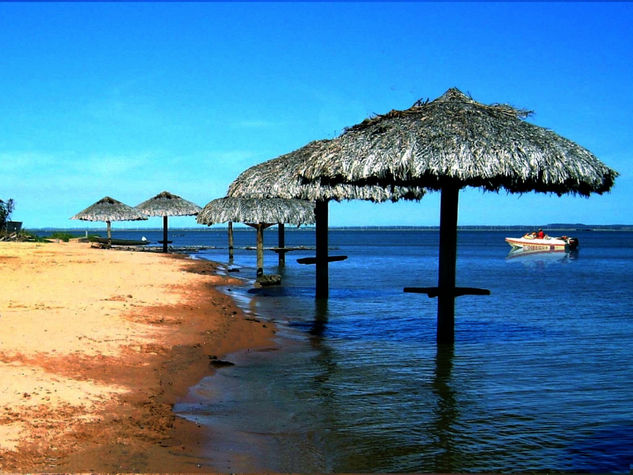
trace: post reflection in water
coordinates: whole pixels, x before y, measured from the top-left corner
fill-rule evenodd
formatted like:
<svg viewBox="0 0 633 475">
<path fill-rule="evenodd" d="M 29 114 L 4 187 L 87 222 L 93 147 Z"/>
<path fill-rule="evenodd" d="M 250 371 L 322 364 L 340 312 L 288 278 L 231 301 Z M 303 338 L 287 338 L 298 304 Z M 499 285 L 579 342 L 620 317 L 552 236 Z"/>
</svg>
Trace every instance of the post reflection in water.
<svg viewBox="0 0 633 475">
<path fill-rule="evenodd" d="M 318 346 L 323 336 L 327 326 L 329 314 L 328 313 L 328 299 L 317 299 L 315 302 L 314 320 L 308 334 L 312 335 L 310 339 L 313 346 Z"/>
<path fill-rule="evenodd" d="M 308 429 L 308 438 L 321 441 L 319 447 L 314 449 L 320 453 L 321 466 L 320 471 L 332 471 L 335 463 L 327 448 L 331 442 L 324 432 L 330 430 L 336 431 L 341 419 L 346 419 L 337 401 L 338 397 L 336 383 L 338 366 L 336 353 L 327 343 L 324 337 L 328 321 L 328 310 L 327 299 L 320 299 L 315 301 L 314 318 L 308 331 L 310 347 L 314 350 L 311 354 L 310 364 L 313 370 L 305 373 L 310 375 L 309 379 L 313 394 L 315 398 L 312 409 L 317 411 L 321 414 L 312 421 L 314 425 Z"/>
<path fill-rule="evenodd" d="M 454 472 L 461 468 L 453 437 L 456 421 L 459 415 L 457 407 L 455 391 L 453 388 L 451 375 L 453 367 L 454 349 L 453 344 L 439 344 L 437 350 L 435 361 L 435 372 L 433 380 L 432 389 L 436 397 L 437 405 L 435 409 L 434 420 L 431 426 L 434 432 L 433 437 L 437 446 L 437 450 L 433 464 L 434 470 L 442 472 Z"/>
</svg>

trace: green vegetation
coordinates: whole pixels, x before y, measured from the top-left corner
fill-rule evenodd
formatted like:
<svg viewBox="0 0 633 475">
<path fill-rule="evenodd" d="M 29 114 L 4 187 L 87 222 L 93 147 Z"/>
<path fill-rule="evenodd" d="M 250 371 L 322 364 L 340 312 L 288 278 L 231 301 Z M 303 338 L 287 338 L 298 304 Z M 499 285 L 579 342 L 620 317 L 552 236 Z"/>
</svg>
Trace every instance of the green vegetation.
<svg viewBox="0 0 633 475">
<path fill-rule="evenodd" d="M 53 242 L 43 237 L 41 237 L 30 231 L 26 230 L 20 230 L 19 232 L 8 234 L 4 231 L 0 231 L 0 241 L 9 241 L 32 242 Z"/>
<path fill-rule="evenodd" d="M 72 239 L 83 237 L 82 233 L 80 234 L 62 231 L 57 231 L 45 236 L 41 236 L 32 231 L 22 229 L 24 230 L 14 233 L 8 234 L 4 231 L 0 231 L 0 241 L 4 240 L 49 243 L 59 241 L 67 242 Z"/>
<path fill-rule="evenodd" d="M 22 241 L 35 242 L 53 242 L 48 239 L 40 236 L 31 231 L 26 230 L 22 230 L 18 235 L 16 240 Z"/>
<path fill-rule="evenodd" d="M 82 237 L 82 236 L 83 235 L 66 232 L 57 231 L 59 232 L 53 232 L 49 237 L 49 239 L 55 239 L 67 242 L 71 239 Z"/>
<path fill-rule="evenodd" d="M 14 208 L 14 200 L 10 199 L 6 202 L 0 199 L 0 231 L 5 230 L 6 222 L 10 220 L 10 216 Z"/>
</svg>

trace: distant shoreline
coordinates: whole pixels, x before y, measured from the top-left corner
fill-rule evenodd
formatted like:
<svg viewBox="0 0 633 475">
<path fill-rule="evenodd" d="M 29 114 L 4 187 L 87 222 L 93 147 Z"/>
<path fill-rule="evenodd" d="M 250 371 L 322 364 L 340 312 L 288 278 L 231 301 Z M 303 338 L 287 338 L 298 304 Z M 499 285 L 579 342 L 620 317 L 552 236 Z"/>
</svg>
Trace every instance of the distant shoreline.
<svg viewBox="0 0 633 475">
<path fill-rule="evenodd" d="M 548 231 L 583 232 L 593 231 L 598 232 L 633 232 L 633 224 L 590 225 L 567 223 L 551 223 L 553 224 L 521 225 L 470 225 L 458 226 L 458 231 L 496 231 L 523 232 L 527 230 L 535 230 L 541 228 Z M 440 226 L 329 226 L 330 231 L 419 231 L 438 231 Z M 59 227 L 27 228 L 30 232 L 52 232 L 63 231 L 72 233 L 93 232 L 105 231 L 105 226 L 101 228 L 84 228 L 80 227 L 72 228 Z M 218 226 L 213 228 L 203 227 L 178 227 L 170 228 L 169 232 L 212 232 L 227 231 L 227 226 Z M 112 232 L 162 231 L 162 228 L 154 227 L 130 227 L 126 228 L 117 228 Z M 314 226 L 304 226 L 297 228 L 288 224 L 286 232 L 314 232 Z M 232 229 L 236 232 L 254 232 L 250 227 L 236 226 Z"/>
</svg>

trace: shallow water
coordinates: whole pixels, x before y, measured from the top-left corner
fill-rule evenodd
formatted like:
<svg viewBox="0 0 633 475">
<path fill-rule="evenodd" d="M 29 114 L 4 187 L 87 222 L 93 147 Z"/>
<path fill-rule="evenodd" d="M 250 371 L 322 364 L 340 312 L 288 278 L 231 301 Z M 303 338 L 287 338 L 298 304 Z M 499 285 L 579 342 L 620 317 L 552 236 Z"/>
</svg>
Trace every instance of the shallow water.
<svg viewBox="0 0 633 475">
<path fill-rule="evenodd" d="M 501 232 L 463 232 L 459 234 L 457 285 L 490 288 L 492 296 L 465 296 L 457 299 L 455 347 L 437 348 L 435 341 L 436 300 L 423 295 L 402 293 L 403 286 L 433 286 L 437 279 L 437 233 L 425 231 L 334 231 L 330 233 L 331 253 L 348 255 L 348 260 L 330 265 L 330 298 L 326 306 L 317 306 L 314 299 L 314 266 L 299 266 L 294 259 L 312 254 L 311 250 L 288 254 L 282 288 L 253 294 L 235 288 L 230 291 L 247 311 L 278 324 L 278 348 L 266 351 L 241 353 L 227 357 L 238 364 L 200 382 L 175 411 L 211 429 L 208 451 L 210 467 L 223 471 L 376 472 L 510 472 L 534 470 L 628 473 L 633 460 L 633 278 L 630 268 L 633 257 L 633 233 L 581 232 L 579 252 L 572 254 L 544 254 L 510 258 Z M 238 249 L 234 262 L 243 278 L 254 278 L 255 252 Z M 287 233 L 286 244 L 314 245 L 312 232 Z M 201 252 L 198 257 L 227 262 L 226 248 Z M 236 246 L 254 245 L 254 234 L 245 232 L 237 235 Z M 275 253 L 266 254 L 266 272 L 277 272 Z M 225 247 L 225 233 L 217 233 L 215 245 Z M 267 232 L 267 245 L 275 243 L 277 233 Z"/>
</svg>

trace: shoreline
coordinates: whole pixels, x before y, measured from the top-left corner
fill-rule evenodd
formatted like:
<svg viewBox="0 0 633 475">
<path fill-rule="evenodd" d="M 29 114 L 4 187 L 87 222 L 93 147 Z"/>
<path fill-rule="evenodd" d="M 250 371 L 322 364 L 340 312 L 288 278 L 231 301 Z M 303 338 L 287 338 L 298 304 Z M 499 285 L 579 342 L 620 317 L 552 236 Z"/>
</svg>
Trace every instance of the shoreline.
<svg viewBox="0 0 633 475">
<path fill-rule="evenodd" d="M 171 407 L 203 378 L 214 373 L 211 358 L 242 350 L 273 345 L 273 326 L 247 319 L 231 297 L 214 288 L 221 285 L 242 285 L 238 280 L 218 275 L 213 262 L 173 255 L 100 250 L 72 242 L 55 244 L 3 243 L 0 247 L 0 263 L 2 267 L 0 298 L 0 376 L 11 383 L 0 395 L 0 471 L 112 472 L 152 471 L 156 472 L 209 471 L 210 465 L 198 449 L 205 438 L 202 427 L 175 415 Z"/>
</svg>

